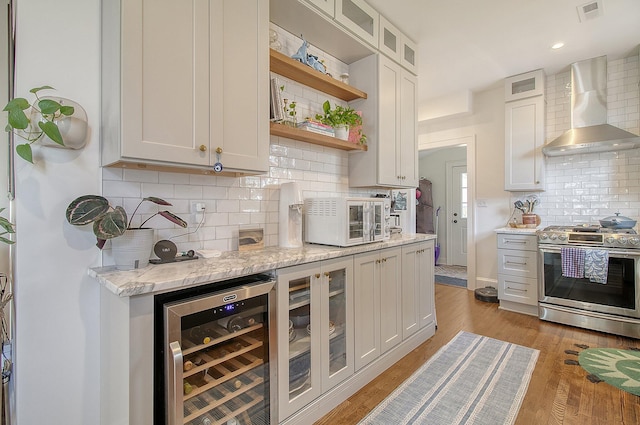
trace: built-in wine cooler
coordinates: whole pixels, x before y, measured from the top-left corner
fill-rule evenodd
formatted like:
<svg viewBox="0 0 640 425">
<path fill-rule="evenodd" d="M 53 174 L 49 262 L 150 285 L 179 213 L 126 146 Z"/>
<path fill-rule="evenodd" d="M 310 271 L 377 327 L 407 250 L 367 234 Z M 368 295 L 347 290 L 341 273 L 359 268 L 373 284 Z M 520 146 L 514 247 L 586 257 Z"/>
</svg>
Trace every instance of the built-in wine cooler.
<svg viewBox="0 0 640 425">
<path fill-rule="evenodd" d="M 275 280 L 269 274 L 260 274 L 155 296 L 155 342 L 154 423 L 172 425 L 266 425 L 271 423 L 270 406 L 274 392 L 271 388 L 273 369 L 270 365 L 269 337 L 275 330 L 269 326 L 276 322 L 270 316 L 270 305 L 275 301 Z"/>
</svg>

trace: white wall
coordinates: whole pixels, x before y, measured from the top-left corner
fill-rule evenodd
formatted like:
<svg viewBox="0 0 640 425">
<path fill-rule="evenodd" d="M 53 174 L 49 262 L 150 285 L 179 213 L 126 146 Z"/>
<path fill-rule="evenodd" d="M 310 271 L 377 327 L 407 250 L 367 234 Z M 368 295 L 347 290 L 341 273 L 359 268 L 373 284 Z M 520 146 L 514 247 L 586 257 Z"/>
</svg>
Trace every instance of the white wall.
<svg viewBox="0 0 640 425">
<path fill-rule="evenodd" d="M 86 193 L 98 193 L 100 188 L 100 173 L 98 165 L 99 91 L 99 4 L 99 0 L 17 0 L 17 43 L 16 96 L 29 97 L 28 89 L 46 84 L 56 87 L 56 94 L 79 102 L 87 111 L 91 134 L 86 149 L 73 151 L 50 148 L 37 148 L 35 153 L 37 165 L 33 166 L 18 158 L 16 220 L 17 229 L 15 291 L 17 318 L 16 353 L 17 421 L 24 425 L 41 423 L 78 425 L 97 424 L 99 409 L 99 291 L 95 281 L 87 277 L 87 267 L 99 265 L 99 251 L 93 248 L 94 238 L 90 231 L 84 232 L 67 224 L 64 217 L 65 208 L 73 197 Z"/>
</svg>

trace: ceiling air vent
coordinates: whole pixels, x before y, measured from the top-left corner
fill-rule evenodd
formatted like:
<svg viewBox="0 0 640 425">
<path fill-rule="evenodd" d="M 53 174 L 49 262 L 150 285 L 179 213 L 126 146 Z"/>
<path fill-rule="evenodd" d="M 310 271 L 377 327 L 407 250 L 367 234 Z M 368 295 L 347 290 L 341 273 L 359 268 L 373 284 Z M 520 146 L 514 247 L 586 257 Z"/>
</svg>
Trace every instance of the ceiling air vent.
<svg viewBox="0 0 640 425">
<path fill-rule="evenodd" d="M 577 6 L 577 9 L 580 22 L 584 22 L 590 20 L 600 17 L 603 13 L 602 0 L 596 0 Z"/>
</svg>

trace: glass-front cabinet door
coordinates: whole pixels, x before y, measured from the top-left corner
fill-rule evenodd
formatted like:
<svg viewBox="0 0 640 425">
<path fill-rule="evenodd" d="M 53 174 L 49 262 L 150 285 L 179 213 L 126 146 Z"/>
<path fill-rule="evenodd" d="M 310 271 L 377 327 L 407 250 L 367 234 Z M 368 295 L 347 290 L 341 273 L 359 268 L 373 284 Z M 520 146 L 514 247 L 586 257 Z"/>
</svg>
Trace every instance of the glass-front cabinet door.
<svg viewBox="0 0 640 425">
<path fill-rule="evenodd" d="M 328 390 L 354 373 L 353 328 L 353 266 L 352 256 L 347 259 L 341 259 L 322 262 L 321 290 L 322 312 L 323 312 L 320 325 L 322 373 L 322 386 L 323 392 Z"/>
<path fill-rule="evenodd" d="M 285 268 L 277 271 L 278 379 L 278 420 L 282 421 L 349 376 L 353 373 L 353 328 L 352 311 L 349 307 L 349 301 L 352 297 L 352 257 Z"/>
<path fill-rule="evenodd" d="M 363 0 L 335 0 L 335 20 L 352 32 L 374 47 L 378 49 L 379 14 L 374 8 L 369 5 Z"/>
</svg>

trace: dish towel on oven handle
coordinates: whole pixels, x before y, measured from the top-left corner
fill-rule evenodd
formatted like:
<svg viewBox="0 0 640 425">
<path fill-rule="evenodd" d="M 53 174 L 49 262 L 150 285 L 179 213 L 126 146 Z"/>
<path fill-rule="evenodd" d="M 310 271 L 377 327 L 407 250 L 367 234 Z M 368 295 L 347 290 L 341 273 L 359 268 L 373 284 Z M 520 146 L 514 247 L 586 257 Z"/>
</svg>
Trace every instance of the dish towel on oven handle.
<svg viewBox="0 0 640 425">
<path fill-rule="evenodd" d="M 607 283 L 609 256 L 608 250 L 602 249 L 588 249 L 586 251 L 584 263 L 584 277 L 589 278 L 591 282 L 603 284 Z"/>
<path fill-rule="evenodd" d="M 574 278 L 584 278 L 585 266 L 585 250 L 580 248 L 570 247 L 562 247 L 561 250 L 562 274 L 563 277 Z"/>
</svg>

